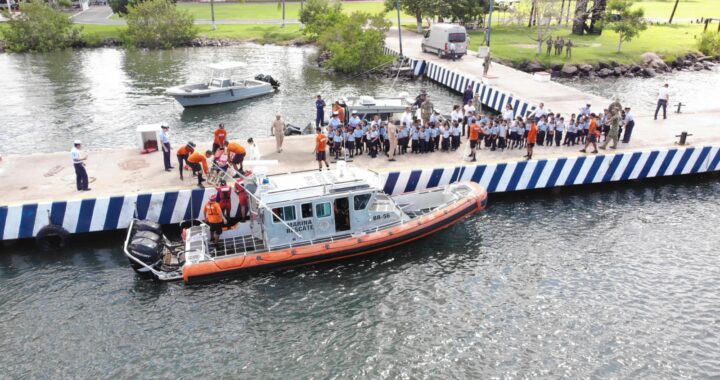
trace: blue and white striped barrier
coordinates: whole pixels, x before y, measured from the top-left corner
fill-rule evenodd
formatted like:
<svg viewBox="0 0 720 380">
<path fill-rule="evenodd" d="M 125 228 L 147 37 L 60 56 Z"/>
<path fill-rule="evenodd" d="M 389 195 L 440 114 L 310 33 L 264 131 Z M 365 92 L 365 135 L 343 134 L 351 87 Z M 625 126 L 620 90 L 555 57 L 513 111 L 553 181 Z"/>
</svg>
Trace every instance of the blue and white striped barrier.
<svg viewBox="0 0 720 380">
<path fill-rule="evenodd" d="M 411 170 L 388 173 L 383 190 L 389 194 L 397 194 L 439 186 L 459 181 L 471 181 L 479 183 L 491 193 L 550 188 L 566 186 L 603 183 L 649 178 L 675 176 L 708 172 L 720 171 L 720 146 L 707 146 L 705 147 L 680 148 L 601 155 L 593 155 L 551 159 L 461 166 L 419 170 Z"/>
<path fill-rule="evenodd" d="M 553 159 L 431 168 L 383 173 L 384 191 L 389 194 L 396 194 L 444 185 L 460 181 L 473 181 L 481 184 L 491 193 L 550 188 L 575 185 L 602 183 L 720 171 L 720 146 L 707 146 L 655 150 L 602 155 L 592 155 Z M 70 233 L 81 233 L 126 228 L 134 217 L 152 220 L 165 224 L 177 223 L 186 219 L 199 217 L 206 201 L 215 190 L 211 188 L 112 197 L 11 206 L 0 206 L 0 237 L 4 240 L 34 237 L 40 229 L 50 223 L 61 225 Z M 232 213 L 237 214 L 237 198 L 232 196 Z"/>
<path fill-rule="evenodd" d="M 467 86 L 471 86 L 476 94 L 480 94 L 480 100 L 482 104 L 498 112 L 502 112 L 507 104 L 511 104 L 514 111 L 514 116 L 526 115 L 537 107 L 533 104 L 507 93 L 481 81 L 453 71 L 436 63 L 409 58 L 412 67 L 416 76 L 425 75 L 432 80 L 462 94 Z M 386 54 L 391 55 L 399 56 L 398 52 L 385 46 L 384 50 Z"/>
</svg>

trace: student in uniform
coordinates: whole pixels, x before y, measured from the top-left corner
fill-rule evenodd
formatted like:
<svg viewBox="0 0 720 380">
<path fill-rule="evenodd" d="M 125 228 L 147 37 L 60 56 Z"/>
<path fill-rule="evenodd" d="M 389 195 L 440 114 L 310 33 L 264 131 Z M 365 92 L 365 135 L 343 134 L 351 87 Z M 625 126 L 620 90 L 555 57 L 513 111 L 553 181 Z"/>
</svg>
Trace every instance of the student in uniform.
<svg viewBox="0 0 720 380">
<path fill-rule="evenodd" d="M 490 127 L 489 128 L 489 133 L 491 144 L 490 150 L 494 152 L 497 148 L 498 139 L 499 135 L 499 130 L 498 125 L 494 122 L 492 122 Z"/>
<path fill-rule="evenodd" d="M 315 157 L 319 167 L 319 171 L 322 171 L 322 163 L 324 162 L 327 169 L 330 170 L 326 155 L 328 139 L 322 132 L 322 128 L 318 127 L 316 129 L 316 141 L 314 151 Z"/>
<path fill-rule="evenodd" d="M 214 139 L 212 147 L 212 152 L 213 154 L 220 148 L 224 146 L 227 139 L 227 131 L 226 131 L 223 123 L 220 123 L 218 128 L 214 131 Z"/>
<path fill-rule="evenodd" d="M 350 158 L 354 158 L 355 148 L 355 141 L 354 132 L 356 128 L 359 127 L 359 121 L 358 124 L 355 128 L 350 125 L 346 127 L 346 130 L 343 135 L 345 147 L 347 149 Z"/>
<path fill-rule="evenodd" d="M 182 146 L 178 149 L 176 153 L 179 166 L 180 179 L 184 181 L 183 174 L 184 163 L 187 163 L 187 160 L 190 154 L 194 153 L 195 144 L 192 142 L 188 142 L 187 144 Z"/>
<path fill-rule="evenodd" d="M 369 151 L 370 157 L 374 158 L 377 156 L 380 144 L 379 133 L 376 126 L 372 125 L 368 133 L 369 147 Z"/>
<path fill-rule="evenodd" d="M 420 135 L 420 140 L 419 144 L 420 144 L 419 150 L 421 154 L 423 154 L 427 152 L 428 146 L 429 134 L 425 126 L 424 126 L 420 128 L 419 137 Z"/>
<path fill-rule="evenodd" d="M 556 147 L 559 147 L 561 143 L 565 127 L 564 120 L 564 118 L 558 115 L 556 118 L 554 137 Z"/>
<path fill-rule="evenodd" d="M 449 151 L 450 143 L 450 127 L 449 125 L 446 121 L 443 126 L 441 128 L 441 137 L 442 135 L 441 149 L 444 153 Z"/>
<path fill-rule="evenodd" d="M 340 128 L 339 128 L 335 130 L 335 131 L 332 138 L 333 145 L 333 149 L 332 150 L 334 153 L 335 160 L 337 161 L 342 151 L 342 147 L 343 139 L 342 132 Z"/>
<path fill-rule="evenodd" d="M 194 151 L 187 159 L 188 164 L 193 172 L 193 174 L 197 175 L 199 187 L 204 187 L 203 184 L 204 181 L 203 174 L 208 174 L 209 169 L 208 168 L 207 158 L 214 156 L 211 150 L 207 150 L 204 155 L 198 151 Z"/>
<path fill-rule="evenodd" d="M 353 132 L 352 136 L 353 136 L 355 143 L 354 142 L 355 148 L 355 154 L 360 155 L 362 154 L 363 150 L 363 136 L 362 125 L 358 125 Z"/>
<path fill-rule="evenodd" d="M 538 129 L 537 142 L 536 140 L 537 145 L 541 146 L 543 145 L 545 140 L 545 136 L 547 132 L 547 127 L 548 127 L 545 120 L 545 116 L 541 116 L 538 125 Z"/>
<path fill-rule="evenodd" d="M 420 153 L 420 133 L 418 128 L 414 125 L 411 130 L 411 141 L 412 139 L 411 153 L 416 154 Z"/>
<path fill-rule="evenodd" d="M 439 142 L 439 132 L 437 126 L 433 124 L 430 124 L 429 133 L 429 143 L 428 150 L 429 152 L 433 152 L 438 149 L 436 142 Z"/>
<path fill-rule="evenodd" d="M 547 130 L 545 138 L 545 145 L 551 147 L 552 147 L 553 142 L 554 138 L 555 120 L 553 115 L 551 114 L 546 120 Z"/>
<path fill-rule="evenodd" d="M 462 120 L 463 116 L 459 105 L 454 105 L 452 111 L 450 115 L 450 119 L 454 126 L 455 122 L 460 123 Z M 464 134 L 464 128 L 463 130 L 463 136 Z"/>
<path fill-rule="evenodd" d="M 458 149 L 461 143 L 460 138 L 461 140 L 461 128 L 459 124 L 460 123 L 456 121 L 451 124 L 453 125 L 452 126 L 450 131 L 451 137 L 451 150 L 455 151 L 456 150 Z"/>
<path fill-rule="evenodd" d="M 498 125 L 498 147 L 502 152 L 507 146 L 507 135 L 508 131 L 507 122 L 508 121 L 504 120 Z"/>
</svg>

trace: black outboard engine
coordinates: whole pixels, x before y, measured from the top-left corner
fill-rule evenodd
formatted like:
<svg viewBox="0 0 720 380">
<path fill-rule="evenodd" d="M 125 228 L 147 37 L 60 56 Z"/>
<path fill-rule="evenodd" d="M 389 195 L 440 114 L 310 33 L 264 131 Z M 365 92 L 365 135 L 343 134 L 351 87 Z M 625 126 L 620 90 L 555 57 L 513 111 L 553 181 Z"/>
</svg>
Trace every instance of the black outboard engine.
<svg viewBox="0 0 720 380">
<path fill-rule="evenodd" d="M 161 226 L 157 223 L 150 221 L 136 221 L 134 224 L 130 242 L 127 248 L 130 255 L 147 265 L 156 269 L 161 265 L 162 261 L 163 246 Z M 131 259 L 129 259 L 132 267 L 137 273 L 144 277 L 152 277 L 152 272 L 146 267 L 138 263 Z"/>
<path fill-rule="evenodd" d="M 268 83 L 275 89 L 279 88 L 280 84 L 280 83 L 271 76 L 269 75 L 258 74 L 255 78 L 255 80 L 263 81 L 264 82 Z"/>
<path fill-rule="evenodd" d="M 302 129 L 299 127 L 291 124 L 287 124 L 286 126 L 285 133 L 286 136 L 299 135 L 303 134 L 302 133 Z"/>
</svg>

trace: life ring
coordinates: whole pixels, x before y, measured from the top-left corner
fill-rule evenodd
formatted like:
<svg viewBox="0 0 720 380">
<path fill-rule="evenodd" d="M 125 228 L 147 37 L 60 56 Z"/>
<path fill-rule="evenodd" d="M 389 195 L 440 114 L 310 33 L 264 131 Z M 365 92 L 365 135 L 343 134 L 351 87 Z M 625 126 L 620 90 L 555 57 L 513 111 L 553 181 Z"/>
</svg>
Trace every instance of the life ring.
<svg viewBox="0 0 720 380">
<path fill-rule="evenodd" d="M 35 238 L 36 244 L 41 250 L 46 251 L 58 250 L 66 247 L 70 237 L 70 233 L 60 225 L 49 224 L 39 230 Z"/>
</svg>

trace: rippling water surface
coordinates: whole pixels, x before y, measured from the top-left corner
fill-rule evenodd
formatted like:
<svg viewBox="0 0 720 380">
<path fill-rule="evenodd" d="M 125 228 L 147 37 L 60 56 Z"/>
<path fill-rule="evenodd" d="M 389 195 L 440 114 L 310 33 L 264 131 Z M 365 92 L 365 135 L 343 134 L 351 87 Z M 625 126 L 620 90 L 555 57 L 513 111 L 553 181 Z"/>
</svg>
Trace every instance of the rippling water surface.
<svg viewBox="0 0 720 380">
<path fill-rule="evenodd" d="M 44 255 L 25 245 L 4 247 L 0 260 L 0 367 L 9 377 L 108 377 L 377 378 L 417 377 L 462 378 L 514 377 L 707 378 L 720 376 L 720 260 L 717 254 L 720 218 L 719 183 L 717 177 L 659 185 L 634 185 L 549 193 L 532 193 L 496 200 L 487 211 L 425 240 L 365 259 L 193 286 L 147 282 L 135 277 L 120 249 L 122 235 L 105 235 L 76 244 L 71 251 Z"/>
</svg>

